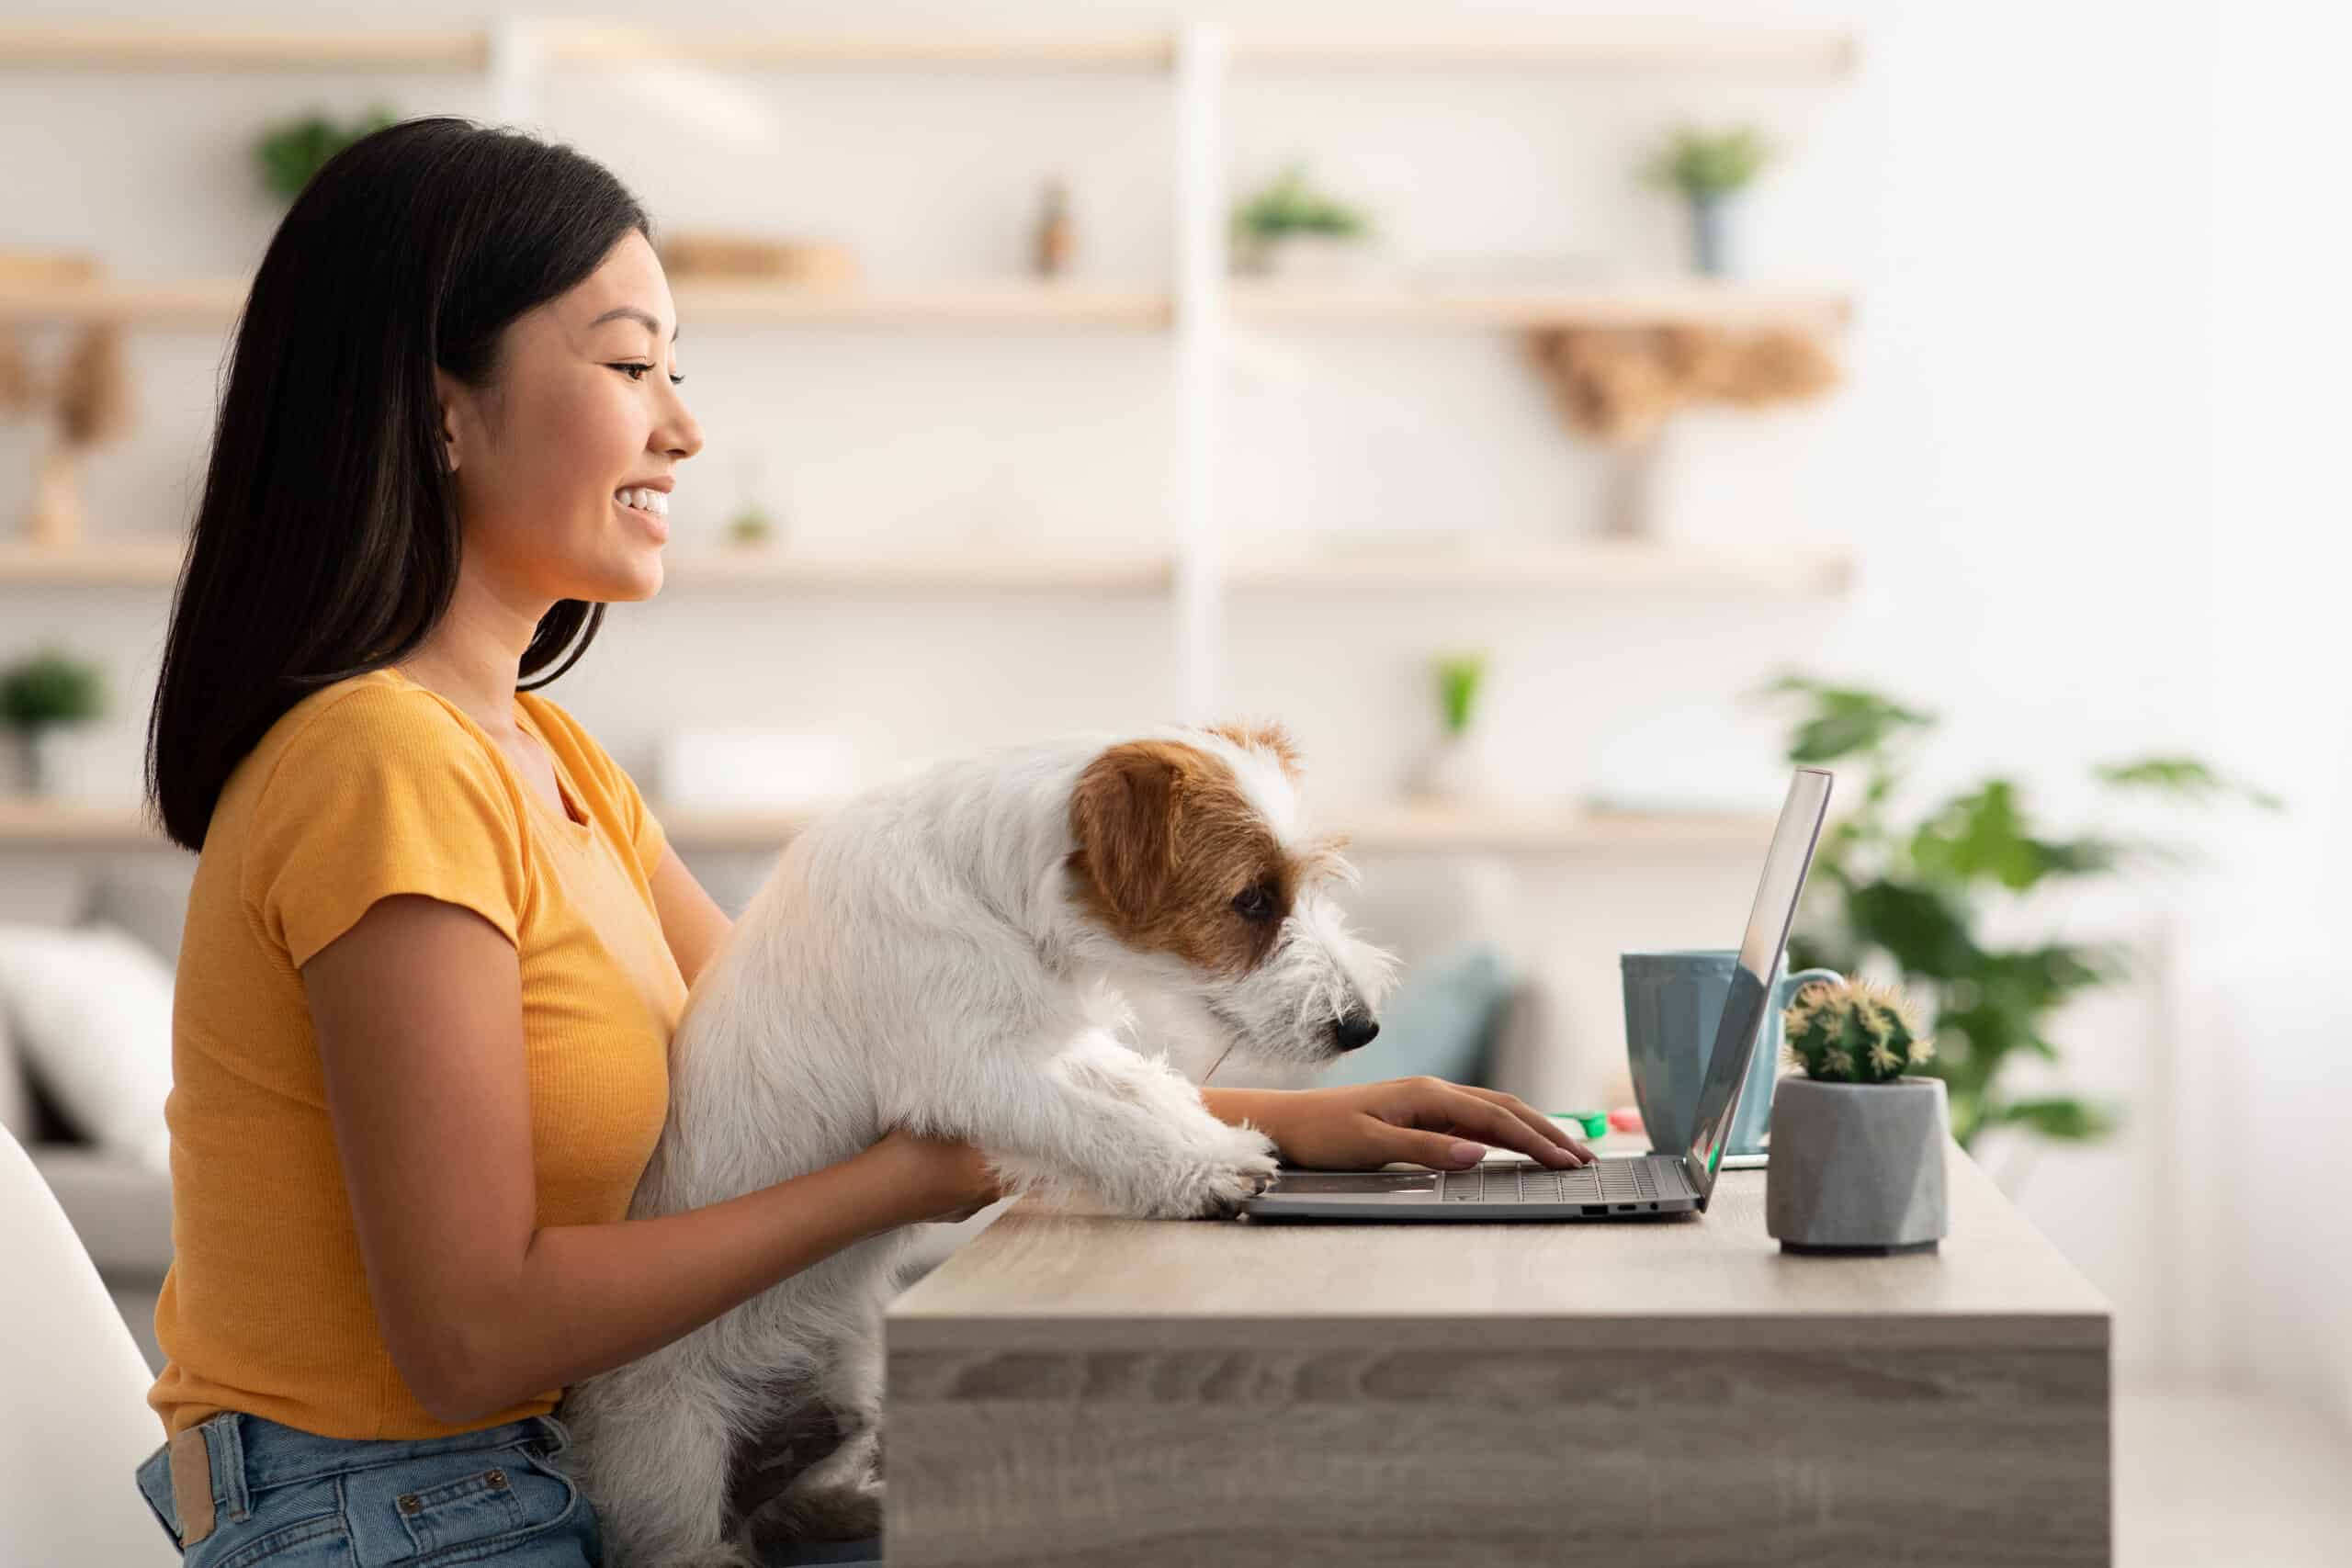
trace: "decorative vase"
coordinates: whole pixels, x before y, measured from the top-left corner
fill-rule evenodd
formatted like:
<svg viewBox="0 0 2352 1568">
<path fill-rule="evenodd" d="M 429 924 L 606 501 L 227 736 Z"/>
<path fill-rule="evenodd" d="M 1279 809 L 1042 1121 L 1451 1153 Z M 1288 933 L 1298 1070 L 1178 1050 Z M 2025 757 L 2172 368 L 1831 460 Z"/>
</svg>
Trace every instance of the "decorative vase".
<svg viewBox="0 0 2352 1568">
<path fill-rule="evenodd" d="M 1728 223 L 1729 196 L 1721 193 L 1691 194 L 1689 198 L 1694 265 L 1701 275 L 1713 277 L 1728 276 L 1730 265 Z"/>
<path fill-rule="evenodd" d="M 1947 1231 L 1946 1151 L 1949 1125 L 1945 1085 L 1939 1079 L 1913 1076 L 1878 1084 L 1824 1082 L 1800 1075 L 1781 1078 L 1774 1095 L 1766 1199 L 1766 1231 L 1792 1253 L 1883 1255 L 1933 1250 Z"/>
<path fill-rule="evenodd" d="M 32 733 L 26 729 L 11 729 L 6 747 L 0 749 L 0 795 L 28 797 L 34 795 L 37 767 L 33 755 Z"/>
<path fill-rule="evenodd" d="M 1440 736 L 1418 760 L 1410 780 L 1411 794 L 1420 798 L 1434 801 L 1461 801 L 1490 795 L 1490 773 L 1483 749 L 1473 730 L 1449 731 Z"/>
<path fill-rule="evenodd" d="M 1248 241 L 1238 254 L 1238 268 L 1244 273 L 1288 281 L 1324 282 L 1341 280 L 1356 275 L 1362 267 L 1362 245 L 1359 240 L 1346 236 L 1302 231 Z"/>
</svg>

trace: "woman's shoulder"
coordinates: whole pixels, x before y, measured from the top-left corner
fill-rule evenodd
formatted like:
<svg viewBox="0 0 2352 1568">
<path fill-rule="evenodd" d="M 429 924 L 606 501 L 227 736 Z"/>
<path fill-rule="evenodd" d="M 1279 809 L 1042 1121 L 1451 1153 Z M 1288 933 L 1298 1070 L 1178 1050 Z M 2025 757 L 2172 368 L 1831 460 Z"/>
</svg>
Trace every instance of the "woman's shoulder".
<svg viewBox="0 0 2352 1568">
<path fill-rule="evenodd" d="M 496 791 L 503 781 L 466 719 L 438 694 L 387 668 L 349 677 L 305 695 L 275 721 L 232 776 L 222 804 L 233 794 L 249 800 L 372 786 L 390 773 L 460 778 Z"/>
</svg>

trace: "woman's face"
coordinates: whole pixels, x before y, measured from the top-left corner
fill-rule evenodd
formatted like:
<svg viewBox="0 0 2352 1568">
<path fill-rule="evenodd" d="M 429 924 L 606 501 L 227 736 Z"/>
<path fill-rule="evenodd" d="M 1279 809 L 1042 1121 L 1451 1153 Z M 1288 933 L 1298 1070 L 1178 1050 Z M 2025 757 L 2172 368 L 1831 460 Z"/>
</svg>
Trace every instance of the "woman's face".
<svg viewBox="0 0 2352 1568">
<path fill-rule="evenodd" d="M 644 235 L 632 230 L 589 276 L 562 295 L 517 317 L 503 332 L 501 365 L 490 388 L 472 389 L 436 369 L 469 573 L 486 572 L 519 610 L 534 616 L 554 600 L 628 601 L 651 597 L 662 584 L 662 547 L 669 530 L 664 514 L 623 502 L 621 491 L 651 490 L 653 508 L 665 506 L 678 464 L 702 448 L 703 436 L 674 385 L 676 311 L 662 268 Z"/>
</svg>

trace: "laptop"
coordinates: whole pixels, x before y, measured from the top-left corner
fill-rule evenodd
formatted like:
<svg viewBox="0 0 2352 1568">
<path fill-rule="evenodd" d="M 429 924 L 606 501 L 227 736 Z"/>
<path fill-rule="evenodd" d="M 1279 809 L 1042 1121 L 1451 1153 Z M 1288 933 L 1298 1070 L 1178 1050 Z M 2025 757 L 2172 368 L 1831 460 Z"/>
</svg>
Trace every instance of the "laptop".
<svg viewBox="0 0 2352 1568">
<path fill-rule="evenodd" d="M 1797 769 L 1772 838 L 1709 1061 L 1690 1145 L 1680 1153 L 1604 1157 L 1582 1168 L 1555 1169 L 1528 1161 L 1489 1162 L 1464 1171 L 1280 1171 L 1272 1188 L 1241 1206 L 1251 1219 L 1444 1222 L 1621 1220 L 1706 1210 L 1781 962 L 1826 814 L 1833 780 L 1826 770 Z"/>
</svg>

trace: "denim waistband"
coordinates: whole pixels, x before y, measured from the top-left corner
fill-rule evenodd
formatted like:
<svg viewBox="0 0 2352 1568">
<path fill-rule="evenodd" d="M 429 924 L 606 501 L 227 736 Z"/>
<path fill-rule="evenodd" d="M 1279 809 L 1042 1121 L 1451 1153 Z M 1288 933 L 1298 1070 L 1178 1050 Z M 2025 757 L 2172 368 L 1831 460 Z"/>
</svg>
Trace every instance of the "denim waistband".
<svg viewBox="0 0 2352 1568">
<path fill-rule="evenodd" d="M 237 1411 L 222 1411 L 199 1425 L 210 1475 L 212 1500 L 224 1517 L 240 1521 L 251 1512 L 253 1495 L 277 1486 L 364 1470 L 439 1453 L 493 1450 L 526 1443 L 542 1443 L 550 1455 L 568 1445 L 569 1431 L 553 1416 L 537 1416 L 492 1427 L 440 1438 L 418 1439 L 357 1439 L 323 1437 Z M 162 1509 L 175 1539 L 184 1535 L 178 1501 L 172 1494 L 169 1442 L 141 1462 L 138 1476 L 141 1490 Z"/>
</svg>

